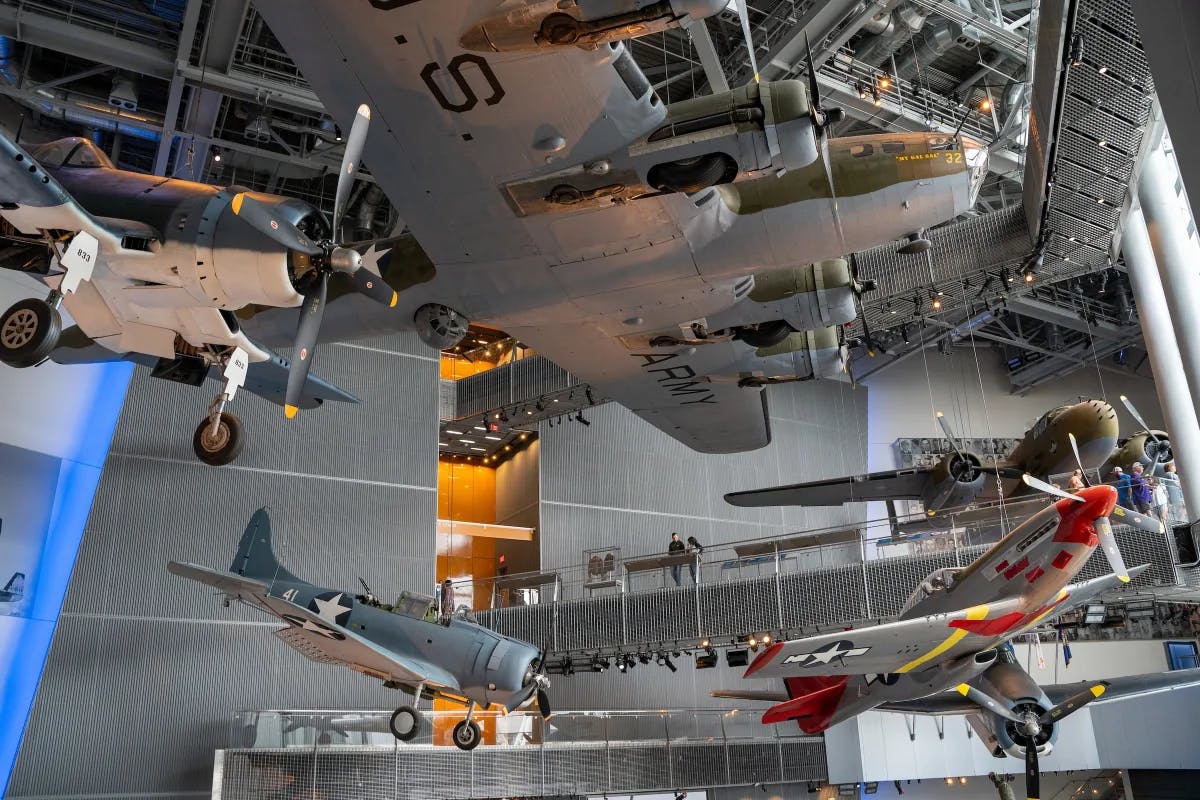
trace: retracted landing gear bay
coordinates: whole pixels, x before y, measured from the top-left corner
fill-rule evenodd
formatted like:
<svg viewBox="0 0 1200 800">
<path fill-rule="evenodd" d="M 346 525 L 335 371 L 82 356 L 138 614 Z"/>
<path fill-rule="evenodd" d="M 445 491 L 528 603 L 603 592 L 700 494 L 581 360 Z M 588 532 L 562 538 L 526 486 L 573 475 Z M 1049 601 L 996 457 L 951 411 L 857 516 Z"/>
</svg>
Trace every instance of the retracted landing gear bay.
<svg viewBox="0 0 1200 800">
<path fill-rule="evenodd" d="M 0 318 L 0 361 L 12 367 L 23 368 L 34 366 L 44 361 L 57 346 L 61 330 L 61 318 L 58 310 L 65 294 L 74 292 L 81 281 L 90 279 L 97 258 L 99 242 L 87 232 L 81 232 L 56 256 L 58 263 L 65 271 L 44 300 L 32 298 L 20 301 L 8 308 Z"/>
<path fill-rule="evenodd" d="M 232 401 L 238 387 L 243 386 L 248 368 L 248 355 L 241 347 L 233 349 L 224 359 L 224 382 L 221 394 L 211 404 L 208 416 L 197 427 L 193 437 L 194 452 L 201 461 L 212 466 L 221 466 L 231 463 L 240 454 L 245 442 L 241 421 L 234 415 L 224 410 L 227 404 Z"/>
</svg>

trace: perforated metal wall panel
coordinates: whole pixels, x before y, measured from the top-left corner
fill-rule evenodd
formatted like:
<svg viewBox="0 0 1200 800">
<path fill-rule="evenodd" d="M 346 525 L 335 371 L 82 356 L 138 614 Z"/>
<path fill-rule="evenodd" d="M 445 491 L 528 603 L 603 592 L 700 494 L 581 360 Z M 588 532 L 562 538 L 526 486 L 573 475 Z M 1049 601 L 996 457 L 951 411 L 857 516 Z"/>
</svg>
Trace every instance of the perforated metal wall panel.
<svg viewBox="0 0 1200 800">
<path fill-rule="evenodd" d="M 297 750 L 226 750 L 222 755 L 224 767 L 220 789 L 222 800 L 260 800 L 280 791 L 298 792 L 312 786 L 326 800 L 415 800 L 432 797 L 454 799 L 524 796 L 589 795 L 648 792 L 791 781 L 821 781 L 825 779 L 824 748 L 820 736 L 713 741 L 645 739 L 518 746 L 485 746 L 471 752 L 425 745 L 390 747 L 340 747 Z"/>
<path fill-rule="evenodd" d="M 156 380 L 139 368 L 123 410 L 10 787 L 10 797 L 171 797 L 210 790 L 213 750 L 227 745 L 231 714 L 238 709 L 287 706 L 388 707 L 395 693 L 344 668 L 312 663 L 277 641 L 265 616 L 239 605 L 225 609 L 209 589 L 167 573 L 166 562 L 178 559 L 226 569 L 253 510 L 269 504 L 278 556 L 293 572 L 320 585 L 354 587 L 358 575 L 387 595 L 405 588 L 427 591 L 432 584 L 436 509 L 437 363 L 415 336 L 405 335 L 321 348 L 314 370 L 363 399 L 360 405 L 331 403 L 286 422 L 281 409 L 247 394 L 237 396 L 231 410 L 243 418 L 250 440 L 235 465 L 218 469 L 199 464 L 191 453 L 191 432 L 203 416 L 216 384 L 197 389 Z M 370 786 L 383 781 L 371 760 L 361 770 Z M 255 772 L 261 797 L 271 777 Z"/>
</svg>

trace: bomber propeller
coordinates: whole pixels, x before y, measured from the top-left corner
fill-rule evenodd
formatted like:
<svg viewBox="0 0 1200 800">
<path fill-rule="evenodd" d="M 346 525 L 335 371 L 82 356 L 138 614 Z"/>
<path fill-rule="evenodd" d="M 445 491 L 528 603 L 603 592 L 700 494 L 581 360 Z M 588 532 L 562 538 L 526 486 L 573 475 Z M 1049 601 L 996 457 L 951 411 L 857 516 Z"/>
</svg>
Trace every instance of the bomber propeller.
<svg viewBox="0 0 1200 800">
<path fill-rule="evenodd" d="M 313 259 L 316 275 L 305 295 L 299 319 L 285 397 L 285 412 L 288 418 L 295 417 L 307 379 L 326 304 L 329 278 L 333 273 L 341 273 L 349 279 L 356 291 L 383 305 L 395 307 L 398 294 L 375 273 L 364 266 L 359 252 L 341 243 L 341 229 L 348 199 L 358 171 L 370 121 L 370 108 L 364 104 L 359 106 L 347 140 L 336 189 L 332 239 L 314 243 L 291 223 L 278 217 L 272 208 L 244 192 L 235 197 L 231 206 L 234 213 L 256 229 L 289 250 L 306 254 Z"/>
</svg>

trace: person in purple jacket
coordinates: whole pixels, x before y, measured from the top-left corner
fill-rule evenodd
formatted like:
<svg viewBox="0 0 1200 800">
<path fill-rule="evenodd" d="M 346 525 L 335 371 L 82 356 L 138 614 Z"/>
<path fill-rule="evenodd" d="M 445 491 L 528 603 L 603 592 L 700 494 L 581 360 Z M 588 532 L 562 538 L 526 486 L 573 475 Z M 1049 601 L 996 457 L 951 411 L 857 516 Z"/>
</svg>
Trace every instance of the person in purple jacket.
<svg viewBox="0 0 1200 800">
<path fill-rule="evenodd" d="M 1134 464 L 1132 468 L 1133 472 L 1130 483 L 1132 499 L 1136 510 L 1146 514 L 1150 513 L 1152 504 L 1152 488 L 1148 477 L 1144 473 L 1144 466 L 1140 462 Z"/>
</svg>

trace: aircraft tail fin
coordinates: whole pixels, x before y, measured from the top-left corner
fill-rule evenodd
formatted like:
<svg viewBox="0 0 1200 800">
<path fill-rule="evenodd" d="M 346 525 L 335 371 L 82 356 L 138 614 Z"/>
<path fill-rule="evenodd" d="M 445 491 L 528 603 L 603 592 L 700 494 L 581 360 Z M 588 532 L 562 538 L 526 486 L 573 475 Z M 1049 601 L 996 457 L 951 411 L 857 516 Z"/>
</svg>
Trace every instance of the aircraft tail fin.
<svg viewBox="0 0 1200 800">
<path fill-rule="evenodd" d="M 808 734 L 818 734 L 829 727 L 846 688 L 849 676 L 819 676 L 808 678 L 785 678 L 785 684 L 791 699 L 773 706 L 765 712 L 762 721 L 767 724 L 796 720 L 801 730 Z"/>
<path fill-rule="evenodd" d="M 271 537 L 271 523 L 267 508 L 260 508 L 255 512 L 245 530 L 230 568 L 230 572 L 249 578 L 270 582 L 279 580 L 304 583 L 280 564 L 273 551 Z"/>
<path fill-rule="evenodd" d="M 18 571 L 13 573 L 9 580 L 4 586 L 0 593 L 9 602 L 14 602 L 21 599 L 24 593 L 24 586 L 26 577 L 23 572 Z"/>
</svg>

